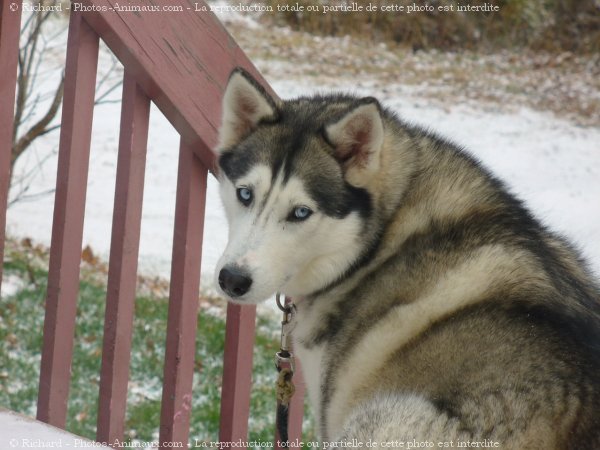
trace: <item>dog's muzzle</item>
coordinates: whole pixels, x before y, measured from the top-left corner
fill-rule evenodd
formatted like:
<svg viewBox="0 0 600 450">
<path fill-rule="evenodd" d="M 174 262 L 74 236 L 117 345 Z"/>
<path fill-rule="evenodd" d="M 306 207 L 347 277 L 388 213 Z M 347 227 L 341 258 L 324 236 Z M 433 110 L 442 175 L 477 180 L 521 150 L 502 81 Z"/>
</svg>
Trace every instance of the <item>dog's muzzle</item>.
<svg viewBox="0 0 600 450">
<path fill-rule="evenodd" d="M 248 292 L 252 284 L 252 278 L 240 268 L 235 266 L 224 266 L 219 273 L 218 281 L 221 288 L 226 294 L 232 298 L 240 297 L 241 296 Z"/>
</svg>

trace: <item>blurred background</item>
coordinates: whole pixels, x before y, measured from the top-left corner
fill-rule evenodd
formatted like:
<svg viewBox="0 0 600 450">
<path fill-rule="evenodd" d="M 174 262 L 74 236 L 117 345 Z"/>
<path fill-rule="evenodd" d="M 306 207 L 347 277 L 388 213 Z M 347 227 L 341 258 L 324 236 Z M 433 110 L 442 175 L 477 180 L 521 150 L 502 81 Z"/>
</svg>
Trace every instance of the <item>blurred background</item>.
<svg viewBox="0 0 600 450">
<path fill-rule="evenodd" d="M 395 2 L 375 0 L 370 2 L 353 2 L 365 7 L 365 11 L 346 13 L 312 14 L 291 11 L 277 12 L 269 19 L 280 25 L 288 25 L 296 30 L 335 36 L 351 35 L 364 37 L 377 41 L 393 42 L 414 49 L 469 50 L 491 51 L 505 49 L 529 49 L 539 51 L 557 51 L 594 52 L 600 50 L 600 6 L 596 0 L 529 0 L 463 1 L 437 0 L 412 2 L 404 1 Z M 403 5 L 407 11 L 410 6 L 415 6 L 418 11 L 425 7 L 423 11 L 410 13 L 381 12 L 382 6 Z M 481 6 L 485 5 L 497 7 L 497 12 L 478 12 L 466 10 L 467 6 Z M 335 5 L 337 3 L 311 0 L 298 3 L 303 6 Z M 266 4 L 272 6 L 275 11 L 282 2 L 267 0 Z M 366 11 L 366 6 L 370 3 L 378 8 L 373 12 Z M 463 11 L 457 12 L 462 5 Z"/>
</svg>

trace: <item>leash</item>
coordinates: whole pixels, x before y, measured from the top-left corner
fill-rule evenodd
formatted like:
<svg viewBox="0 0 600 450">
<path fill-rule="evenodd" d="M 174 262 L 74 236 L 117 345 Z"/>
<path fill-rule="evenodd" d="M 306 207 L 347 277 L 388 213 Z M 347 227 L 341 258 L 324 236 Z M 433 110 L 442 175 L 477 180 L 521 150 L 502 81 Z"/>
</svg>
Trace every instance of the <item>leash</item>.
<svg viewBox="0 0 600 450">
<path fill-rule="evenodd" d="M 278 372 L 278 377 L 276 387 L 277 406 L 276 421 L 276 425 L 282 448 L 289 447 L 288 427 L 290 402 L 295 390 L 295 387 L 292 380 L 295 368 L 294 359 L 291 347 L 291 332 L 293 328 L 293 320 L 295 316 L 296 309 L 292 302 L 281 304 L 281 295 L 277 292 L 276 299 L 277 306 L 283 313 L 283 319 L 281 323 L 281 331 L 280 350 L 275 355 L 275 365 Z"/>
</svg>

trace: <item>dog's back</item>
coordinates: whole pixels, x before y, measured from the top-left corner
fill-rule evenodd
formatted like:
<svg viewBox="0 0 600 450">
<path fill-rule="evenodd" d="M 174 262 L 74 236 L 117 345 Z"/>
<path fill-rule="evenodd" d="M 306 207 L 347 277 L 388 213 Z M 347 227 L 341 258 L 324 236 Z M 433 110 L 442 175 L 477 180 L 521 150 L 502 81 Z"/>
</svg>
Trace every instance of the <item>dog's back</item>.
<svg viewBox="0 0 600 450">
<path fill-rule="evenodd" d="M 330 402 L 325 418 L 333 429 L 345 428 L 344 436 L 361 438 L 378 436 L 384 441 L 419 439 L 423 442 L 481 442 L 484 438 L 499 443 L 500 448 L 523 449 L 600 448 L 600 306 L 597 287 L 572 247 L 543 227 L 497 181 L 468 156 L 440 138 L 423 132 L 410 140 L 419 157 L 411 183 L 383 232 L 381 252 L 354 275 L 356 285 L 338 300 L 348 310 L 367 299 L 369 307 L 361 306 L 360 319 L 347 319 L 329 343 L 330 352 L 349 356 L 343 364 L 331 363 L 329 379 L 337 379 L 341 388 L 326 395 Z M 405 138 L 406 127 L 394 120 L 386 128 Z M 352 420 L 335 412 L 353 410 Z M 371 364 L 370 369 L 355 370 L 361 364 Z"/>
</svg>

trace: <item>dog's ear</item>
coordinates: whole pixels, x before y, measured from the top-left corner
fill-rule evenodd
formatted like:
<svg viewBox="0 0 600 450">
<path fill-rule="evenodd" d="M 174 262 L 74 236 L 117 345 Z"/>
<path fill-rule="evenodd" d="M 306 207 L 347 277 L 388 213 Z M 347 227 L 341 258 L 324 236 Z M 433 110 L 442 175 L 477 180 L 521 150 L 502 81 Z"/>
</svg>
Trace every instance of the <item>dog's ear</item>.
<svg viewBox="0 0 600 450">
<path fill-rule="evenodd" d="M 238 143 L 253 130 L 263 120 L 271 121 L 276 119 L 278 113 L 275 101 L 270 97 L 258 82 L 242 69 L 238 68 L 232 72 L 225 90 L 222 102 L 222 121 L 219 133 L 217 151 L 230 147 Z"/>
<path fill-rule="evenodd" d="M 380 167 L 380 155 L 384 139 L 384 130 L 380 107 L 378 101 L 373 98 L 365 98 L 346 112 L 343 116 L 336 121 L 327 125 L 324 129 L 325 138 L 334 148 L 334 155 L 341 165 L 347 180 L 352 184 L 359 186 L 366 184 L 372 176 L 378 172 Z"/>
</svg>

